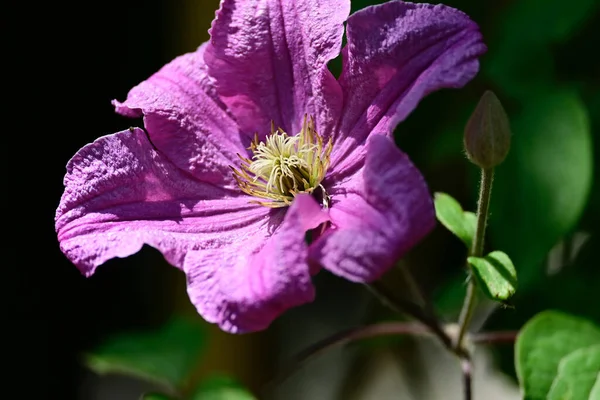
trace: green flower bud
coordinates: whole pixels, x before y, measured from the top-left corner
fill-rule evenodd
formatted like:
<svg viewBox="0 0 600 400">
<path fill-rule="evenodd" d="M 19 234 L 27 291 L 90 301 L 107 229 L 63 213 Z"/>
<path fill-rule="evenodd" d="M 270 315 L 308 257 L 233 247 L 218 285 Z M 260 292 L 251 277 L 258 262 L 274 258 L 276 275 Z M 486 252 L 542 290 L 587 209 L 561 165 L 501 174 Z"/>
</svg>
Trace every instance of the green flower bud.
<svg viewBox="0 0 600 400">
<path fill-rule="evenodd" d="M 466 125 L 464 135 L 464 144 L 467 155 L 470 161 L 484 169 L 490 169 L 502 163 L 508 153 L 510 146 L 511 133 L 508 118 L 499 100 L 493 92 L 488 90 L 484 93 Z"/>
</svg>

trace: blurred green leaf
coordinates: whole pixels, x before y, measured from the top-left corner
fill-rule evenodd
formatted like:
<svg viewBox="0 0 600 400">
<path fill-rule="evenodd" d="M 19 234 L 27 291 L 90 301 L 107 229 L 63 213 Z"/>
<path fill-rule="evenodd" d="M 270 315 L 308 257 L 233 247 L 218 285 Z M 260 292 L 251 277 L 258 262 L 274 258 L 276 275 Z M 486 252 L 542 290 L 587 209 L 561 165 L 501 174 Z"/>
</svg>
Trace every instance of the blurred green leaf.
<svg viewBox="0 0 600 400">
<path fill-rule="evenodd" d="M 117 336 L 106 342 L 86 357 L 86 364 L 94 371 L 100 374 L 117 373 L 135 376 L 144 379 L 160 384 L 172 391 L 182 386 L 190 373 L 197 363 L 205 345 L 205 333 L 201 325 L 185 319 L 173 319 L 159 330 L 155 331 L 124 334 Z"/>
<path fill-rule="evenodd" d="M 600 379 L 597 379 L 593 387 L 590 392 L 589 400 L 595 400 L 600 399 Z"/>
<path fill-rule="evenodd" d="M 545 400 L 551 389 L 552 383 L 559 372 L 559 365 L 564 359 L 576 350 L 600 344 L 600 329 L 592 323 L 584 319 L 555 311 L 544 311 L 536 316 L 527 323 L 520 332 L 515 345 L 515 365 L 519 381 L 526 400 Z"/>
<path fill-rule="evenodd" d="M 142 400 L 173 400 L 172 398 L 166 395 L 158 393 L 147 393 L 149 394 L 145 394 L 139 399 Z"/>
<path fill-rule="evenodd" d="M 600 344 L 594 346 L 582 348 L 571 353 L 563 358 L 560 362 L 558 368 L 558 373 L 555 378 L 547 398 L 549 400 L 566 400 L 593 399 L 590 394 L 595 384 L 600 381 Z"/>
<path fill-rule="evenodd" d="M 434 196 L 434 202 L 437 219 L 451 232 L 463 241 L 468 248 L 470 248 L 475 233 L 476 225 L 476 216 L 473 212 L 464 211 L 459 203 L 451 196 L 445 193 L 437 192 Z"/>
<path fill-rule="evenodd" d="M 577 31 L 592 14 L 593 10 L 598 6 L 597 0 L 573 0 L 566 5 L 564 1 L 558 0 L 521 0 L 512 3 L 512 7 L 508 9 L 503 22 L 502 31 L 505 35 L 509 35 L 524 42 L 544 43 L 565 41 Z"/>
<path fill-rule="evenodd" d="M 450 318 L 457 316 L 463 303 L 466 291 L 467 276 L 466 272 L 457 276 L 453 276 L 449 281 L 445 282 L 443 286 L 438 290 L 435 296 L 434 303 L 440 314 Z"/>
<path fill-rule="evenodd" d="M 204 381 L 190 398 L 190 400 L 254 400 L 256 399 L 248 390 L 244 388 L 234 379 L 226 376 L 216 376 Z"/>
<path fill-rule="evenodd" d="M 480 287 L 486 296 L 495 301 L 504 301 L 511 297 L 515 292 L 517 287 L 517 276 L 515 268 L 508 255 L 500 251 L 494 251 L 483 257 L 468 257 L 468 262 L 471 266 Z"/>
<path fill-rule="evenodd" d="M 505 162 L 497 169 L 494 190 L 492 197 L 489 230 L 495 247 L 500 248 L 510 254 L 514 264 L 519 266 L 519 284 L 521 288 L 526 287 L 542 274 L 542 262 L 549 251 L 558 240 L 573 229 L 579 219 L 586 204 L 592 181 L 593 160 L 591 135 L 586 111 L 577 94 L 569 91 L 557 91 L 550 93 L 540 94 L 535 100 L 525 105 L 521 113 L 512 117 L 513 133 L 512 148 Z"/>
<path fill-rule="evenodd" d="M 526 98 L 539 90 L 554 84 L 555 80 L 555 63 L 551 45 L 555 43 L 563 43 L 573 36 L 600 3 L 595 0 L 574 0 L 566 7 L 564 1 L 554 0 L 522 0 L 513 2 L 501 19 L 495 41 L 490 42 L 490 53 L 487 61 L 484 65 L 485 71 L 499 87 L 514 96 L 521 98 Z"/>
<path fill-rule="evenodd" d="M 525 98 L 544 89 L 555 81 L 555 64 L 553 56 L 549 48 L 543 45 L 536 45 L 524 40 L 519 36 L 511 33 L 507 35 L 491 49 L 487 63 L 483 64 L 483 71 L 492 81 L 506 93 L 518 98 Z"/>
</svg>

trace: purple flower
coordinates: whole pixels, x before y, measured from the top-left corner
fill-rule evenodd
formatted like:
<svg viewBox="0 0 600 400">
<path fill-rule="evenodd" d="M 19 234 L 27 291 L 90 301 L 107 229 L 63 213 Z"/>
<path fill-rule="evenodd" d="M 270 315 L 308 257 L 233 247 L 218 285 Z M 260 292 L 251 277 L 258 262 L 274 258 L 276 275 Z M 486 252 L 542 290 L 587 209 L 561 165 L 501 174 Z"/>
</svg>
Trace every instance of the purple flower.
<svg viewBox="0 0 600 400">
<path fill-rule="evenodd" d="M 84 147 L 68 162 L 64 193 L 56 214 L 56 228 L 61 249 L 86 277 L 93 274 L 97 266 L 112 258 L 130 256 L 146 244 L 160 250 L 168 261 L 186 273 L 189 296 L 200 314 L 207 320 L 232 333 L 265 329 L 283 310 L 314 300 L 311 278 L 321 267 L 352 281 L 368 282 L 378 278 L 434 227 L 434 214 L 430 194 L 421 174 L 393 143 L 392 132 L 425 95 L 440 88 L 464 86 L 478 71 L 478 58 L 485 50 L 477 25 L 461 12 L 442 5 L 414 4 L 397 1 L 365 8 L 349 17 L 350 0 L 224 0 L 210 29 L 211 40 L 196 51 L 177 58 L 130 91 L 125 102 L 114 102 L 117 112 L 128 117 L 143 117 L 145 130 L 134 128 L 103 137 Z M 329 72 L 326 64 L 340 53 L 345 20 L 348 44 L 342 49 L 343 71 L 338 80 Z M 304 239 L 310 230 L 312 241 L 308 244 Z"/>
</svg>

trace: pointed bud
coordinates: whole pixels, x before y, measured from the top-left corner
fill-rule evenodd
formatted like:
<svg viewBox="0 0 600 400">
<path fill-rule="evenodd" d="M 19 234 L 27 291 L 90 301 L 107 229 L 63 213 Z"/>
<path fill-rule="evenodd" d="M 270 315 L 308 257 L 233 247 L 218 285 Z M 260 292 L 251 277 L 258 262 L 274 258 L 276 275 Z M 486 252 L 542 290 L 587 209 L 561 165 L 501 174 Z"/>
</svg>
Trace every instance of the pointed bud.
<svg viewBox="0 0 600 400">
<path fill-rule="evenodd" d="M 470 161 L 484 169 L 490 169 L 502 163 L 508 153 L 510 146 L 510 128 L 508 118 L 499 100 L 494 93 L 488 90 L 484 93 L 466 125 L 464 136 L 464 144 L 467 155 Z"/>
</svg>

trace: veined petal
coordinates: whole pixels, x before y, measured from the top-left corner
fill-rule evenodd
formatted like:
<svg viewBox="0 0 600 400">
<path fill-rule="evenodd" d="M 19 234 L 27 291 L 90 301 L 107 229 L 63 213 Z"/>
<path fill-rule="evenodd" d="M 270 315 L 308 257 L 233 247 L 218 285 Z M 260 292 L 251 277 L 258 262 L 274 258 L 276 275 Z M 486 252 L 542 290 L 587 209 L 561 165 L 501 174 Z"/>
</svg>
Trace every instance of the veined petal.
<svg viewBox="0 0 600 400">
<path fill-rule="evenodd" d="M 367 141 L 367 154 L 363 165 L 355 174 L 343 181 L 336 184 L 330 191 L 332 202 L 330 213 L 332 227 L 311 246 L 309 258 L 317 262 L 330 271 L 347 279 L 358 282 L 369 282 L 378 278 L 393 265 L 409 249 L 424 237 L 434 226 L 435 218 L 432 200 L 424 179 L 405 154 L 400 151 L 391 139 L 383 135 L 373 135 Z"/>
<path fill-rule="evenodd" d="M 64 181 L 65 190 L 56 213 L 56 228 L 61 249 L 85 276 L 90 276 L 98 265 L 113 257 L 125 257 L 137 252 L 145 244 L 157 248 L 171 264 L 181 268 L 185 254 L 191 249 L 224 246 L 223 232 L 250 235 L 261 229 L 268 219 L 268 210 L 248 203 L 248 198 L 194 179 L 171 163 L 168 159 L 154 149 L 141 129 L 133 129 L 103 137 L 84 147 L 69 161 Z"/>
<path fill-rule="evenodd" d="M 340 86 L 327 68 L 327 62 L 339 54 L 342 40 L 343 24 L 349 13 L 351 3 L 347 0 L 247 0 L 241 1 L 223 0 L 210 31 L 212 41 L 205 54 L 205 60 L 209 68 L 209 74 L 216 79 L 217 90 L 222 100 L 235 116 L 243 131 L 250 136 L 257 133 L 263 137 L 268 132 L 271 121 L 292 135 L 299 132 L 304 114 L 313 115 L 317 124 L 317 131 L 322 135 L 328 136 L 340 115 L 342 99 Z"/>
<path fill-rule="evenodd" d="M 218 324 L 223 330 L 233 333 L 251 332 L 264 329 L 278 316 L 287 309 L 313 300 L 314 294 L 309 266 L 307 262 L 307 246 L 304 239 L 307 231 L 315 228 L 329 218 L 311 196 L 301 194 L 296 197 L 279 226 L 264 226 L 263 230 L 254 234 L 240 236 L 236 234 L 227 240 L 229 244 L 212 248 L 205 248 L 189 252 L 185 260 L 184 267 L 188 282 L 188 293 L 197 310 L 207 321 Z M 271 217 L 281 218 L 282 210 L 275 210 L 276 216 Z"/>
<path fill-rule="evenodd" d="M 225 106 L 218 98 L 204 62 L 205 43 L 195 52 L 186 54 L 176 58 L 153 75 L 130 91 L 125 102 L 113 101 L 117 112 L 130 117 L 144 117 L 144 124 L 153 145 L 169 158 L 172 163 L 202 181 L 229 187 L 236 186 L 228 166 L 238 163 L 236 153 L 245 154 L 248 143 L 240 136 L 238 126 L 226 110 Z"/>
<path fill-rule="evenodd" d="M 486 49 L 477 25 L 465 14 L 455 9 L 442 5 L 404 3 L 400 1 L 391 1 L 384 4 L 368 7 L 349 16 L 347 27 L 348 44 L 343 50 L 343 70 L 340 79 L 345 101 L 341 125 L 332 156 L 332 169 L 339 172 L 348 165 L 346 157 L 355 147 L 364 145 L 366 137 L 372 132 L 392 133 L 398 123 L 405 119 L 423 97 L 437 89 L 462 87 L 475 76 L 479 67 L 478 59 Z"/>
</svg>

